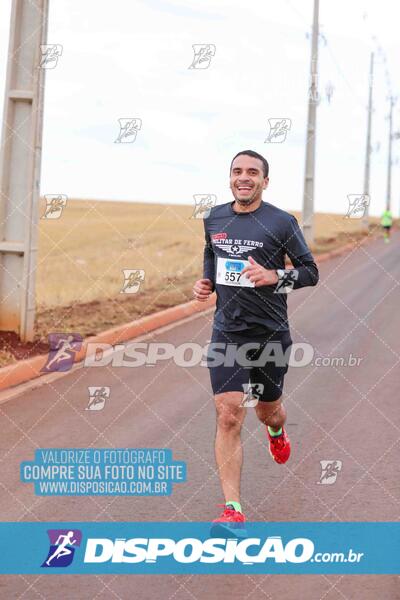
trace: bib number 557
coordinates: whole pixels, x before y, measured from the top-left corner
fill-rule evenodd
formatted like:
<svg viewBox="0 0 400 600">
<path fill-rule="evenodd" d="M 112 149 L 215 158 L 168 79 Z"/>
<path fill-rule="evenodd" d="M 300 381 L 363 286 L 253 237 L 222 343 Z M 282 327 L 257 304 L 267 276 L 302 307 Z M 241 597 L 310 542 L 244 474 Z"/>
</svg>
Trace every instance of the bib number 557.
<svg viewBox="0 0 400 600">
<path fill-rule="evenodd" d="M 226 271 L 225 274 L 225 281 L 230 282 L 239 282 L 241 274 L 240 272 L 230 272 Z"/>
</svg>

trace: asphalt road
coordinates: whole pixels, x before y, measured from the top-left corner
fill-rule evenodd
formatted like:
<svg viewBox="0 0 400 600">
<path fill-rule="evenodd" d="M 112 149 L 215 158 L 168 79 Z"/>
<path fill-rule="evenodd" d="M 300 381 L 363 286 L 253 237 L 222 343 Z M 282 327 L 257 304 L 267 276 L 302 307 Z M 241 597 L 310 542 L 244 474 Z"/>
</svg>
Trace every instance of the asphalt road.
<svg viewBox="0 0 400 600">
<path fill-rule="evenodd" d="M 209 521 L 219 513 L 216 505 L 222 501 L 214 460 L 215 411 L 206 367 L 181 368 L 169 360 L 155 366 L 136 368 L 121 367 L 79 368 L 36 389 L 27 389 L 0 405 L 1 431 L 1 480 L 0 513 L 3 521 L 164 521 Z M 243 431 L 244 459 L 241 500 L 248 520 L 267 521 L 398 521 L 400 496 L 398 470 L 400 431 L 399 389 L 400 337 L 400 235 L 396 232 L 390 245 L 378 240 L 322 265 L 319 286 L 293 292 L 289 299 L 293 341 L 312 344 L 316 357 L 359 358 L 359 366 L 319 366 L 291 367 L 286 378 L 287 429 L 292 441 L 292 457 L 286 465 L 274 465 L 267 451 L 264 429 L 249 408 Z M 259 598 L 286 600 L 332 600 L 336 599 L 389 600 L 400 598 L 400 580 L 397 576 L 270 575 L 248 576 L 61 576 L 4 576 L 0 578 L 1 598 L 50 598 L 61 595 L 73 599 L 133 598 L 182 600 L 189 598 L 201 600 Z M 22 460 L 31 460 L 37 447 L 92 447 L 145 447 L 172 448 L 174 459 L 187 461 L 188 482 L 174 486 L 173 496 L 162 498 L 36 497 L 32 486 L 19 481 L 19 465 Z M 211 312 L 152 336 L 153 341 L 206 343 L 210 338 Z M 112 392 L 102 411 L 87 411 L 88 386 L 110 386 Z M 322 460 L 341 461 L 342 467 L 333 485 L 319 484 Z"/>
</svg>

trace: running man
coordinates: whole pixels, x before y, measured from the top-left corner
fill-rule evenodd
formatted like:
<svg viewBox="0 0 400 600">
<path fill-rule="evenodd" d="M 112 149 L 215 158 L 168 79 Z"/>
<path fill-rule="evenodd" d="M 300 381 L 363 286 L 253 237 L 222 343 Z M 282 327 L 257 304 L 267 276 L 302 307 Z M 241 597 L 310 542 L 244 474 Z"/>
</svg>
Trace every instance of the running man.
<svg viewBox="0 0 400 600">
<path fill-rule="evenodd" d="M 234 361 L 214 361 L 209 349 L 207 359 L 217 414 L 217 423 L 215 443 L 215 455 L 225 502 L 222 515 L 213 522 L 240 528 L 245 520 L 240 501 L 240 481 L 242 461 L 241 429 L 246 412 L 246 405 L 243 401 L 244 392 L 249 384 L 257 386 L 259 392 L 255 410 L 258 418 L 265 426 L 271 456 L 279 464 L 285 463 L 290 455 L 290 442 L 284 427 L 286 412 L 282 402 L 283 383 L 292 344 L 287 315 L 287 290 L 316 285 L 319 277 L 318 270 L 294 216 L 262 200 L 262 194 L 269 184 L 269 166 L 266 159 L 255 151 L 247 150 L 239 153 L 232 160 L 230 171 L 230 187 L 235 201 L 213 207 L 208 218 L 204 220 L 205 238 L 203 278 L 194 283 L 193 294 L 198 301 L 205 301 L 215 290 L 217 298 L 210 348 L 214 343 L 236 344 L 238 349 Z M 243 355 L 239 361 L 239 348 L 250 343 L 253 348 L 246 355 L 250 362 L 243 366 Z M 285 255 L 289 257 L 295 269 L 285 269 Z M 266 349 L 269 356 L 273 355 L 277 360 L 262 359 Z"/>
<path fill-rule="evenodd" d="M 71 550 L 66 546 L 73 546 L 77 540 L 73 539 L 74 531 L 70 531 L 65 535 L 60 535 L 55 543 L 57 547 L 54 553 L 50 556 L 46 562 L 47 565 L 50 566 L 50 562 L 55 558 L 59 558 L 63 556 L 71 554 Z"/>
<path fill-rule="evenodd" d="M 384 235 L 384 239 L 385 243 L 389 243 L 390 241 L 390 234 L 393 220 L 391 211 L 386 209 L 382 214 L 381 219 L 381 225 L 383 229 Z"/>
</svg>

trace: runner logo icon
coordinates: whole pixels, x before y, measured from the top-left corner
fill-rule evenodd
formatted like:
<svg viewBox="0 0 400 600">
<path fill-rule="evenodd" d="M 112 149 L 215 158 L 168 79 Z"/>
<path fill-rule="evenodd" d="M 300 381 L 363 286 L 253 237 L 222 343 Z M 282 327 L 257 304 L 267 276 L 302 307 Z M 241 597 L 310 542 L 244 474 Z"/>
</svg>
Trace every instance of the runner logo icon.
<svg viewBox="0 0 400 600">
<path fill-rule="evenodd" d="M 331 485 L 335 483 L 338 475 L 342 468 L 342 460 L 320 460 L 321 470 L 320 480 L 316 483 L 320 484 Z"/>
<path fill-rule="evenodd" d="M 265 386 L 261 383 L 247 383 L 242 385 L 244 393 L 242 401 L 240 405 L 242 407 L 251 408 L 255 407 L 258 403 L 259 399 L 262 394 Z"/>
<path fill-rule="evenodd" d="M 50 545 L 47 557 L 41 566 L 46 568 L 50 567 L 67 567 L 72 563 L 76 547 L 80 546 L 82 538 L 82 532 L 79 530 L 57 529 L 51 529 L 47 531 L 49 537 Z"/>
<path fill-rule="evenodd" d="M 105 405 L 106 400 L 110 397 L 110 386 L 88 386 L 89 395 L 89 399 L 88 404 L 85 410 L 92 410 L 98 411 L 103 409 Z"/>
<path fill-rule="evenodd" d="M 83 339 L 81 335 L 77 333 L 50 333 L 48 336 L 48 341 L 50 348 L 47 361 L 43 368 L 42 367 L 41 372 L 63 372 L 68 371 L 73 367 L 75 355 L 81 348 Z"/>
</svg>

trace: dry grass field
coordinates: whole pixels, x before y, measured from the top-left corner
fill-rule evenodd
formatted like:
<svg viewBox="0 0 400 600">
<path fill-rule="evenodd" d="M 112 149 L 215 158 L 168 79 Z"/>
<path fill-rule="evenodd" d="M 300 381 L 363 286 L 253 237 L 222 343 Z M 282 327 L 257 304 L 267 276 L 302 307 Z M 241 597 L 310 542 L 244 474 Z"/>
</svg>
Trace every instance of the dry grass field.
<svg viewBox="0 0 400 600">
<path fill-rule="evenodd" d="M 123 282 L 123 269 L 145 269 L 145 280 L 140 289 L 160 291 L 169 283 L 177 285 L 201 276 L 203 242 L 203 220 L 191 218 L 193 208 L 189 206 L 69 200 L 60 218 L 55 220 L 41 219 L 39 233 L 39 249 L 37 273 L 37 300 L 39 310 L 50 307 L 119 297 Z M 361 221 L 331 214 L 317 214 L 316 219 L 316 252 L 323 251 L 357 236 Z M 294 212 L 299 221 L 301 216 Z"/>
<path fill-rule="evenodd" d="M 0 352 L 0 365 L 25 356 L 28 349 L 31 356 L 46 347 L 47 333 L 54 331 L 75 331 L 87 336 L 121 323 L 127 322 L 169 306 L 192 300 L 191 290 L 194 281 L 202 275 L 202 256 L 204 241 L 202 220 L 191 218 L 193 211 L 191 206 L 79 200 L 69 199 L 59 219 L 41 219 L 39 226 L 39 247 L 36 284 L 37 296 L 37 317 L 35 343 L 19 346 L 18 352 L 13 351 L 16 344 L 15 336 L 3 337 Z M 317 254 L 360 238 L 360 221 L 333 214 L 316 214 L 316 243 L 313 251 Z M 123 269 L 141 269 L 145 271 L 145 277 L 138 293 L 131 294 L 121 293 L 124 281 Z M 39 214 L 44 215 L 45 207 L 42 199 Z M 299 221 L 302 216 L 294 212 Z"/>
</svg>

